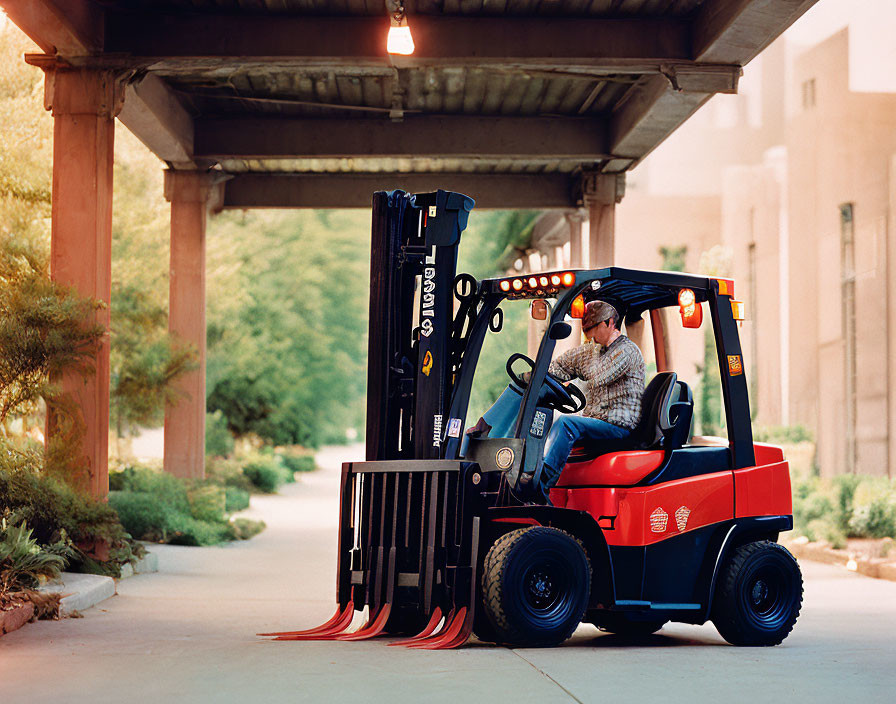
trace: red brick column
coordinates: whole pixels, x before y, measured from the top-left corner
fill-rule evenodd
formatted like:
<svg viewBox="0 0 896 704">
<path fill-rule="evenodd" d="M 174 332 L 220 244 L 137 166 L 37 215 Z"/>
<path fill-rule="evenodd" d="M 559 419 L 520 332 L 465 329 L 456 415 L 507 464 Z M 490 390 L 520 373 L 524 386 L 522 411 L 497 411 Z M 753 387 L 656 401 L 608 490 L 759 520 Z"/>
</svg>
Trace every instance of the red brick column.
<svg viewBox="0 0 896 704">
<path fill-rule="evenodd" d="M 73 287 L 81 296 L 93 298 L 106 304 L 95 313 L 95 322 L 108 328 L 110 319 L 114 117 L 121 108 L 123 89 L 114 72 L 64 67 L 50 63 L 45 66 L 45 104 L 54 116 L 54 144 L 52 188 L 51 275 L 53 280 Z M 110 384 L 109 339 L 106 335 L 96 351 L 92 361 L 96 372 L 86 378 L 76 373 L 68 373 L 55 380 L 79 407 L 85 424 L 83 473 L 69 478 L 72 484 L 88 490 L 92 496 L 105 497 L 108 491 L 109 395 Z M 51 438 L 57 430 L 50 421 L 47 435 Z"/>
<path fill-rule="evenodd" d="M 214 186 L 213 175 L 198 171 L 165 171 L 165 197 L 171 204 L 169 330 L 181 343 L 191 345 L 198 354 L 198 368 L 182 376 L 178 381 L 177 401 L 166 406 L 164 440 L 164 469 L 173 475 L 186 478 L 204 478 L 205 438 L 206 308 L 205 234 L 208 209 Z"/>
</svg>

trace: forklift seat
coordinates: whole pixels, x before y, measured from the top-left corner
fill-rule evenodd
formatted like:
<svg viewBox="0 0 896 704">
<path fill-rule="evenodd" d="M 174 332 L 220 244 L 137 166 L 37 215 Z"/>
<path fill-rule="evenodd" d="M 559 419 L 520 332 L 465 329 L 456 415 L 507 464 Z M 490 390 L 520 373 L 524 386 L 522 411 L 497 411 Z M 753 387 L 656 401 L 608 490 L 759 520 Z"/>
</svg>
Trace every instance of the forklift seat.
<svg viewBox="0 0 896 704">
<path fill-rule="evenodd" d="M 614 447 L 602 442 L 574 446 L 558 482 L 557 487 L 608 485 L 635 485 L 661 466 L 668 452 L 681 447 L 688 439 L 693 411 L 693 401 L 690 389 L 686 383 L 678 381 L 675 372 L 661 372 L 656 374 L 646 388 L 642 397 L 642 413 L 640 421 L 629 437 L 624 440 L 625 447 Z"/>
</svg>

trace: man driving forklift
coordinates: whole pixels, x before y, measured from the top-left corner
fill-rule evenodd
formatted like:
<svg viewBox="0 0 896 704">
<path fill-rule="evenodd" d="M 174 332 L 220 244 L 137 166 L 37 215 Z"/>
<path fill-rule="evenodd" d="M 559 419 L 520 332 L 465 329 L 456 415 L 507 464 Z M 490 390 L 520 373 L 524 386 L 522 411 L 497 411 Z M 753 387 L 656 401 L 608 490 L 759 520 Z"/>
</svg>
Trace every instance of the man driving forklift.
<svg viewBox="0 0 896 704">
<path fill-rule="evenodd" d="M 554 422 L 546 440 L 542 472 L 537 484 L 532 474 L 522 474 L 518 492 L 523 500 L 546 503 L 549 490 L 558 480 L 573 446 L 583 441 L 608 453 L 627 439 L 640 420 L 645 378 L 645 364 L 638 346 L 619 330 L 620 316 L 614 307 L 603 301 L 593 301 L 586 306 L 582 321 L 585 343 L 564 353 L 551 362 L 548 372 L 563 381 L 578 379 L 586 381 L 586 402 L 581 415 L 563 414 Z"/>
</svg>

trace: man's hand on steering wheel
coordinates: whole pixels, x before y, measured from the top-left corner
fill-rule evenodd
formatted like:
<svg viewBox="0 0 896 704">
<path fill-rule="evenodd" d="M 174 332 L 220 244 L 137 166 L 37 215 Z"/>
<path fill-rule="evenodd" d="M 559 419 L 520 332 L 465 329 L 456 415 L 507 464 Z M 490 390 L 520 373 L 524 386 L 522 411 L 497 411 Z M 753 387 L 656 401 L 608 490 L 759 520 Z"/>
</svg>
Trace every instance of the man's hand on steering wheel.
<svg viewBox="0 0 896 704">
<path fill-rule="evenodd" d="M 548 392 L 545 400 L 548 406 L 563 413 L 575 413 L 583 409 L 587 403 L 584 393 L 574 384 L 564 385 L 564 381 L 549 373 L 545 375 L 544 386 Z M 516 374 L 513 370 L 513 364 L 518 360 L 524 360 L 532 370 L 536 364 L 528 357 L 520 353 L 514 353 L 507 361 L 506 370 L 512 381 L 520 388 L 525 389 L 529 386 L 528 379 L 524 378 L 526 374 Z"/>
</svg>

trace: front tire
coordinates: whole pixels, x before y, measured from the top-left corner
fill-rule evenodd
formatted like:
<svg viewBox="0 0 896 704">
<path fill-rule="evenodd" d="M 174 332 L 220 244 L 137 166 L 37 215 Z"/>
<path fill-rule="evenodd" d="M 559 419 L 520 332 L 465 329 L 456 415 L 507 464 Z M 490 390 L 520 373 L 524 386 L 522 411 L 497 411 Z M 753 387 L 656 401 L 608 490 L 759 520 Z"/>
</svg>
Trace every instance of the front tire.
<svg viewBox="0 0 896 704">
<path fill-rule="evenodd" d="M 787 549 L 776 543 L 768 541 L 756 541 L 737 548 L 720 576 L 712 612 L 712 620 L 721 635 L 731 644 L 742 646 L 770 646 L 780 644 L 792 630 L 800 611 L 803 591 L 802 576 L 797 562 Z"/>
<path fill-rule="evenodd" d="M 580 544 L 568 534 L 555 528 L 540 526 L 512 531 L 498 539 L 489 551 L 484 563 L 482 586 L 484 608 L 499 642 L 515 646 L 542 647 L 558 645 L 567 639 L 582 620 L 590 593 L 590 563 Z"/>
</svg>

